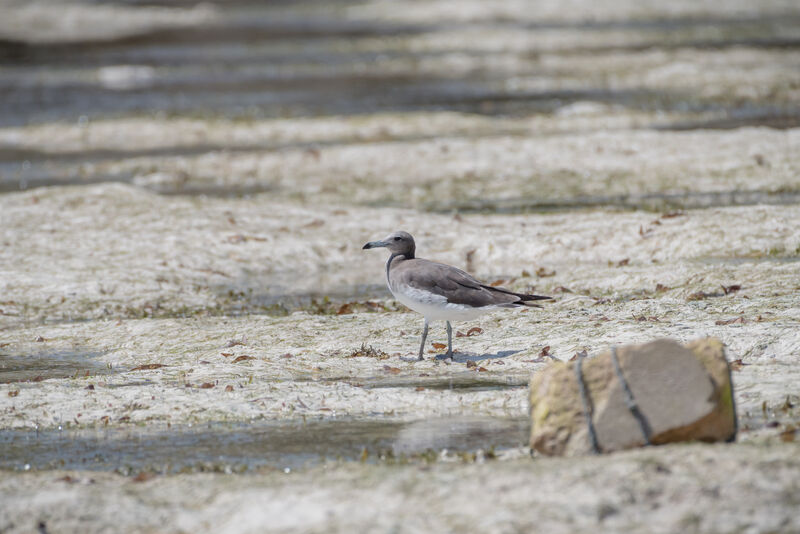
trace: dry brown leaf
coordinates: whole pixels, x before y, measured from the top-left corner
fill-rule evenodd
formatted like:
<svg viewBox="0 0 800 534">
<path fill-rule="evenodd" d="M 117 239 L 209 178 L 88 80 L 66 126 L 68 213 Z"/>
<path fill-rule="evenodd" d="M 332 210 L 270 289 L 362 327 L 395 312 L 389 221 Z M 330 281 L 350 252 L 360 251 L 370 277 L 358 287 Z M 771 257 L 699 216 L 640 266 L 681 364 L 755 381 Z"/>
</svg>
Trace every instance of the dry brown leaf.
<svg viewBox="0 0 800 534">
<path fill-rule="evenodd" d="M 396 367 L 392 367 L 388 365 L 384 365 L 383 368 L 384 371 L 390 374 L 399 374 L 401 371 L 401 369 Z"/>
<path fill-rule="evenodd" d="M 658 293 L 660 293 L 668 291 L 670 288 L 667 286 L 660 283 L 657 283 L 655 290 Z"/>
<path fill-rule="evenodd" d="M 686 215 L 685 212 L 679 211 L 672 211 L 674 212 L 670 212 L 662 214 L 661 217 L 663 219 L 673 218 L 682 216 Z"/>
<path fill-rule="evenodd" d="M 225 352 L 221 353 L 222 356 L 226 358 L 227 358 L 233 355 L 233 353 L 226 353 Z"/>
<path fill-rule="evenodd" d="M 630 260 L 629 258 L 625 258 L 623 259 L 618 261 L 616 264 L 617 267 L 621 267 L 625 266 L 629 264 Z"/>
<path fill-rule="evenodd" d="M 469 368 L 475 368 L 477 367 L 477 363 L 476 362 L 472 360 L 468 360 L 466 363 L 466 367 Z"/>
<path fill-rule="evenodd" d="M 725 295 L 738 291 L 741 289 L 741 285 L 737 284 L 732 284 L 734 285 L 726 286 L 721 286 Z"/>
<path fill-rule="evenodd" d="M 483 333 L 483 330 L 479 327 L 472 327 L 467 331 L 466 336 L 471 336 L 478 335 Z"/>
<path fill-rule="evenodd" d="M 442 343 L 433 342 L 432 345 L 434 349 L 441 350 L 446 348 L 446 345 Z"/>
<path fill-rule="evenodd" d="M 227 385 L 225 389 L 225 392 L 233 392 L 234 389 L 232 385 Z"/>
<path fill-rule="evenodd" d="M 146 472 L 140 472 L 139 474 L 134 477 L 133 477 L 132 481 L 138 483 L 140 483 L 148 481 L 152 479 L 156 476 L 154 473 Z"/>
<path fill-rule="evenodd" d="M 779 436 L 782 442 L 794 442 L 796 435 L 798 429 L 793 426 L 789 426 L 779 434 Z"/>
<path fill-rule="evenodd" d="M 255 359 L 255 357 L 247 355 L 240 355 L 233 360 L 233 363 L 237 363 L 242 361 L 253 360 Z"/>
<path fill-rule="evenodd" d="M 731 362 L 730 363 L 730 368 L 734 371 L 739 371 L 743 368 L 744 364 L 742 359 L 737 359 Z"/>
<path fill-rule="evenodd" d="M 553 269 L 548 269 L 544 267 L 538 267 L 536 271 L 536 275 L 540 278 L 551 277 L 556 275 L 556 271 Z"/>
<path fill-rule="evenodd" d="M 20 390 L 14 390 L 12 391 L 8 391 L 8 396 L 11 397 L 17 397 L 19 394 Z"/>
<path fill-rule="evenodd" d="M 726 320 L 719 320 L 715 321 L 715 325 L 726 325 L 735 324 L 739 323 L 742 324 L 746 323 L 746 319 L 744 317 L 740 316 L 740 317 L 728 319 Z"/>
<path fill-rule="evenodd" d="M 202 384 L 198 387 L 201 389 L 210 389 L 215 387 L 215 384 L 210 382 L 207 382 Z"/>
<path fill-rule="evenodd" d="M 135 367 L 131 369 L 131 371 L 148 370 L 158 369 L 166 366 L 164 364 L 156 363 L 152 363 L 150 364 L 146 364 Z"/>
<path fill-rule="evenodd" d="M 540 351 L 539 356 L 540 357 L 544 357 L 551 356 L 550 351 L 551 346 L 546 346 Z"/>
<path fill-rule="evenodd" d="M 478 372 L 485 372 L 489 370 L 484 367 L 480 366 L 477 369 Z"/>
</svg>

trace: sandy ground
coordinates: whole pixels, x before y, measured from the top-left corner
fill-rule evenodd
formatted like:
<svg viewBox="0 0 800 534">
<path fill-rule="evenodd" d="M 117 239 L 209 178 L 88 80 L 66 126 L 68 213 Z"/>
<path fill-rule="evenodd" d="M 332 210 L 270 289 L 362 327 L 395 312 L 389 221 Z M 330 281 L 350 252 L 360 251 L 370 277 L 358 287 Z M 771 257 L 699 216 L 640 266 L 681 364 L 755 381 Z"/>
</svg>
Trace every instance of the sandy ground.
<svg viewBox="0 0 800 534">
<path fill-rule="evenodd" d="M 800 127 L 797 5 L 777 2 L 688 2 L 540 3 L 534 11 L 515 1 L 495 2 L 331 3 L 150 6 L 2 2 L 0 8 L 0 255 L 0 532 L 532 532 L 797 532 L 800 470 Z M 740 432 L 735 444 L 687 444 L 569 460 L 530 457 L 525 444 L 500 430 L 527 417 L 527 379 L 551 360 L 665 336 L 685 341 L 707 336 L 723 339 L 733 371 Z M 423 319 L 394 302 L 383 284 L 385 251 L 361 250 L 363 244 L 402 227 L 416 235 L 418 256 L 457 265 L 490 282 L 555 297 L 542 310 L 502 310 L 454 328 L 477 335 L 455 336 L 456 361 L 441 361 L 444 325 L 433 325 L 424 362 L 414 362 Z M 215 435 L 228 455 L 241 436 L 261 436 L 234 457 L 213 455 Z M 314 444 L 278 441 L 308 424 Z M 174 448 L 172 469 L 152 460 L 155 448 Z M 196 461 L 195 433 L 213 453 Z M 365 428 L 363 455 L 357 437 L 341 438 L 352 428 Z M 96 452 L 103 462 L 75 467 Z"/>
</svg>

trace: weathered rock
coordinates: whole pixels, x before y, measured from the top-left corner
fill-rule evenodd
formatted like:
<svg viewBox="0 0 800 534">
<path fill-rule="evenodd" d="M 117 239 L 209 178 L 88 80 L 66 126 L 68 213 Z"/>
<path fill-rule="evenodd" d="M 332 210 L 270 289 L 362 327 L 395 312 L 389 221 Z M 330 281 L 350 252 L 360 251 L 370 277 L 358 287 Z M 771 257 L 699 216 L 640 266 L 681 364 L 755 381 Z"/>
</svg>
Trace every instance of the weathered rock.
<svg viewBox="0 0 800 534">
<path fill-rule="evenodd" d="M 710 338 L 692 342 L 685 346 L 668 339 L 654 341 L 643 345 L 625 346 L 617 349 L 619 366 L 641 414 L 649 429 L 649 440 L 653 444 L 690 440 L 713 441 L 731 440 L 736 435 L 736 419 L 729 368 L 721 341 Z M 584 403 L 581 398 L 575 362 L 557 362 L 534 374 L 530 383 L 530 395 L 532 426 L 530 444 L 533 449 L 546 455 L 573 455 L 593 451 Z M 599 451 L 606 452 L 646 445 L 643 427 L 627 404 L 624 388 L 614 369 L 610 351 L 582 362 L 582 376 Z"/>
</svg>

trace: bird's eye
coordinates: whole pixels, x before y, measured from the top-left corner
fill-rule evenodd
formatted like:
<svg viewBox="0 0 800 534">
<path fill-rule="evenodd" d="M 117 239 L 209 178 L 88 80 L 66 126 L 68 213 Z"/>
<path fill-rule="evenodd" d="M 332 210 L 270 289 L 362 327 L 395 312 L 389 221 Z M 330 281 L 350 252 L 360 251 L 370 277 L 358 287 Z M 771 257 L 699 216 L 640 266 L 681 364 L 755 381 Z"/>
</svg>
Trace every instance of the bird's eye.
<svg viewBox="0 0 800 534">
<path fill-rule="evenodd" d="M 399 237 L 394 237 L 394 241 L 399 241 L 402 239 Z"/>
</svg>

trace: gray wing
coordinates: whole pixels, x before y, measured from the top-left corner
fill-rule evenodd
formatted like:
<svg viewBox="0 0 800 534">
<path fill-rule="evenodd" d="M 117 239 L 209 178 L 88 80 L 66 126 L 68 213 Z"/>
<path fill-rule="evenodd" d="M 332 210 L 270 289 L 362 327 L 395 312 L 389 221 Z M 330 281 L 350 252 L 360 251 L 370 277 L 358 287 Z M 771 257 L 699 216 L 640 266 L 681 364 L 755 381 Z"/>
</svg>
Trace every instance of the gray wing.
<svg viewBox="0 0 800 534">
<path fill-rule="evenodd" d="M 492 287 L 482 283 L 464 271 L 451 266 L 422 259 L 414 259 L 402 262 L 393 274 L 397 282 L 407 285 L 413 288 L 423 290 L 446 297 L 449 303 L 469 305 L 473 307 L 526 305 L 528 300 L 539 300 L 547 298 L 534 295 L 527 295 L 515 293 L 502 288 Z"/>
</svg>

